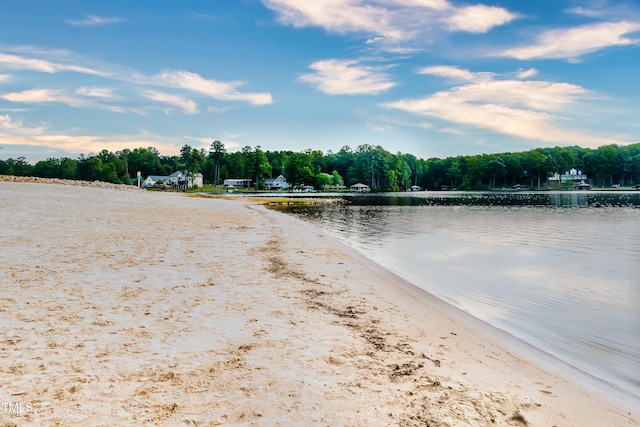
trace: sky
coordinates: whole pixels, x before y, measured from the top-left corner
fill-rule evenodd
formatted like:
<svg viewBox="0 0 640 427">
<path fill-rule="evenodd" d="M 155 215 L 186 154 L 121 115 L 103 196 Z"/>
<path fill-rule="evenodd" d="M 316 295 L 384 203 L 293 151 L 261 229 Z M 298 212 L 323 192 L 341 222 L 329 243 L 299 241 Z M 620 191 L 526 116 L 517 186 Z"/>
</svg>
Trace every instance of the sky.
<svg viewBox="0 0 640 427">
<path fill-rule="evenodd" d="M 153 146 L 163 155 L 176 155 L 184 144 L 207 150 L 213 140 L 221 140 L 229 151 L 259 146 L 264 150 L 318 150 L 336 152 L 344 146 L 379 145 L 392 152 L 410 153 L 422 158 L 523 151 L 535 148 L 576 145 L 592 148 L 612 144 L 640 143 L 640 2 L 611 0 L 494 0 L 176 0 L 134 1 L 126 0 L 20 0 L 0 4 L 0 159 L 24 157 L 31 162 L 51 158 Z"/>
</svg>

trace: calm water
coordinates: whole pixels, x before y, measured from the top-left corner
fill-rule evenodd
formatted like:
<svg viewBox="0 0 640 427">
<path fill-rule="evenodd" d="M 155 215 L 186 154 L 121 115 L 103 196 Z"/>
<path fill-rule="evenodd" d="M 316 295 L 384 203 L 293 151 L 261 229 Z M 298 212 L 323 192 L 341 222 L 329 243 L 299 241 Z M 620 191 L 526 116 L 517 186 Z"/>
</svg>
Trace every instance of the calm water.
<svg viewBox="0 0 640 427">
<path fill-rule="evenodd" d="M 396 194 L 383 196 L 347 197 L 352 203 L 346 206 L 292 207 L 286 210 L 319 225 L 332 235 L 418 286 L 481 319 L 510 333 L 559 358 L 640 398 L 640 193 L 485 194 L 471 193 L 417 193 L 421 195 Z"/>
</svg>

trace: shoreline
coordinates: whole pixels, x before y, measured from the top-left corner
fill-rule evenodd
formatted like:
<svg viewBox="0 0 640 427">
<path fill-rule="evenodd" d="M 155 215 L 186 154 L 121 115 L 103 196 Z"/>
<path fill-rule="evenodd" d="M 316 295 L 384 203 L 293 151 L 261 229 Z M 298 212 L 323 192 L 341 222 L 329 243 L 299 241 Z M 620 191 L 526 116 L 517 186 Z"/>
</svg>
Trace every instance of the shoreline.
<svg viewBox="0 0 640 427">
<path fill-rule="evenodd" d="M 556 374 L 579 383 L 605 398 L 615 395 L 617 399 L 625 400 L 630 409 L 640 405 L 640 396 L 616 384 L 582 369 L 539 347 L 513 334 L 507 330 L 491 324 L 431 293 L 409 279 L 377 262 L 364 253 L 342 241 L 337 237 L 326 232 L 319 226 L 309 223 L 325 234 L 351 256 L 366 264 L 371 268 L 380 270 L 388 275 L 390 280 L 396 285 L 404 289 L 416 298 L 423 299 L 425 305 L 437 307 L 446 314 L 453 317 L 458 321 L 467 323 L 472 328 L 476 328 L 487 336 L 489 340 L 499 342 L 508 350 L 512 350 L 521 357 L 551 370 Z M 573 378 L 561 371 L 569 369 Z M 293 215 L 297 219 L 304 220 Z"/>
<path fill-rule="evenodd" d="M 295 219 L 313 227 L 316 232 L 324 234 L 328 240 L 346 254 L 384 277 L 402 292 L 406 292 L 410 298 L 415 299 L 426 307 L 434 308 L 441 312 L 442 316 L 449 317 L 466 328 L 479 334 L 489 342 L 496 343 L 509 353 L 528 362 L 589 390 L 614 404 L 616 400 L 625 402 L 625 407 L 631 410 L 637 407 L 640 403 L 640 399 L 632 393 L 593 375 L 565 361 L 506 331 L 478 318 L 420 287 L 397 273 L 383 266 L 359 251 L 327 233 L 319 227 L 294 216 Z M 269 210 L 280 214 L 291 215 L 273 210 Z"/>
<path fill-rule="evenodd" d="M 354 248 L 348 246 L 332 236 L 327 236 L 343 247 L 344 251 L 364 264 L 368 264 L 371 269 L 380 270 L 382 275 L 388 275 L 390 280 L 397 286 L 427 306 L 440 310 L 444 316 L 450 317 L 481 334 L 488 341 L 497 343 L 509 353 L 512 353 L 532 364 L 585 388 L 614 403 L 614 400 L 621 400 L 626 402 L 626 407 L 633 409 L 640 403 L 640 398 L 610 382 L 597 377 L 518 337 L 503 329 L 499 328 L 484 321 L 421 288 L 403 277 L 379 264 Z"/>
<path fill-rule="evenodd" d="M 330 425 L 601 425 L 638 426 L 640 417 L 616 397 L 606 398 L 539 363 L 531 348 L 505 347 L 500 331 L 432 296 L 303 221 L 242 201 L 189 198 L 169 193 L 121 192 L 96 189 L 0 182 L 1 203 L 14 209 L 2 209 L 3 229 L 0 277 L 7 286 L 0 300 L 0 319 L 5 327 L 1 345 L 2 398 L 32 403 L 35 411 L 15 416 L 0 413 L 0 420 L 28 425 L 82 423 L 185 425 L 221 424 L 286 425 L 301 423 Z M 10 210 L 29 214 L 12 223 Z"/>
</svg>

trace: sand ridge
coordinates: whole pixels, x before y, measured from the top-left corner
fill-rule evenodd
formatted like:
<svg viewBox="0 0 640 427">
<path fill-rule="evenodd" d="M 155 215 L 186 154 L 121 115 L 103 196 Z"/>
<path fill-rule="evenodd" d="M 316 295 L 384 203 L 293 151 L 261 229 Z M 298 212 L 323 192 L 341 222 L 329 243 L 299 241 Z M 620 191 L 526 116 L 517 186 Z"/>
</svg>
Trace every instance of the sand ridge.
<svg viewBox="0 0 640 427">
<path fill-rule="evenodd" d="M 4 425 L 240 425 L 443 426 L 481 425 L 639 426 L 637 415 L 529 363 L 485 339 L 472 328 L 393 283 L 393 277 L 374 269 L 317 229 L 292 218 L 245 202 L 190 198 L 182 195 L 25 183 L 0 183 L 0 284 L 0 394 L 2 401 L 32 405 L 30 411 L 0 413 Z"/>
</svg>

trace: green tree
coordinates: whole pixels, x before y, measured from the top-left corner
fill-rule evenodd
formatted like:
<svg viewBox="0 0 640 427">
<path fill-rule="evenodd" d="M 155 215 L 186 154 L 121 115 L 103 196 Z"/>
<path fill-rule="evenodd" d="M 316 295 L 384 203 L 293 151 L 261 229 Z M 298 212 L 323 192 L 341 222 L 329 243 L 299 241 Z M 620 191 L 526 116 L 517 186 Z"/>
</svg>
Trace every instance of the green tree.
<svg viewBox="0 0 640 427">
<path fill-rule="evenodd" d="M 61 164 L 60 159 L 53 158 L 49 158 L 45 160 L 39 161 L 33 166 L 32 171 L 33 176 L 48 178 L 56 178 L 61 176 Z"/>
<path fill-rule="evenodd" d="M 255 176 L 256 187 L 260 186 L 262 189 L 265 177 L 271 177 L 272 167 L 268 160 L 267 156 L 260 146 L 257 146 L 254 151 L 253 156 Z"/>
<path fill-rule="evenodd" d="M 99 157 L 91 155 L 90 157 L 85 157 L 83 153 L 77 160 L 77 175 L 78 179 L 87 181 L 91 181 L 100 180 L 102 169 L 102 161 Z"/>
<path fill-rule="evenodd" d="M 344 181 L 342 177 L 338 172 L 337 170 L 333 170 L 331 176 L 331 185 L 338 187 L 340 187 L 344 186 Z"/>
<path fill-rule="evenodd" d="M 215 165 L 213 185 L 219 185 L 220 171 L 221 163 L 224 158 L 226 154 L 226 150 L 224 145 L 220 140 L 216 140 L 211 143 L 209 151 L 209 157 L 213 160 Z"/>
<path fill-rule="evenodd" d="M 169 175 L 171 173 L 163 173 L 165 172 L 160 161 L 159 152 L 153 147 L 149 147 L 147 148 L 136 148 L 127 153 L 127 169 L 137 176 L 137 171 L 141 172 L 142 177 L 146 177 L 150 175 Z"/>
<path fill-rule="evenodd" d="M 60 164 L 60 177 L 64 179 L 77 179 L 77 160 L 66 157 L 61 159 Z"/>
</svg>

